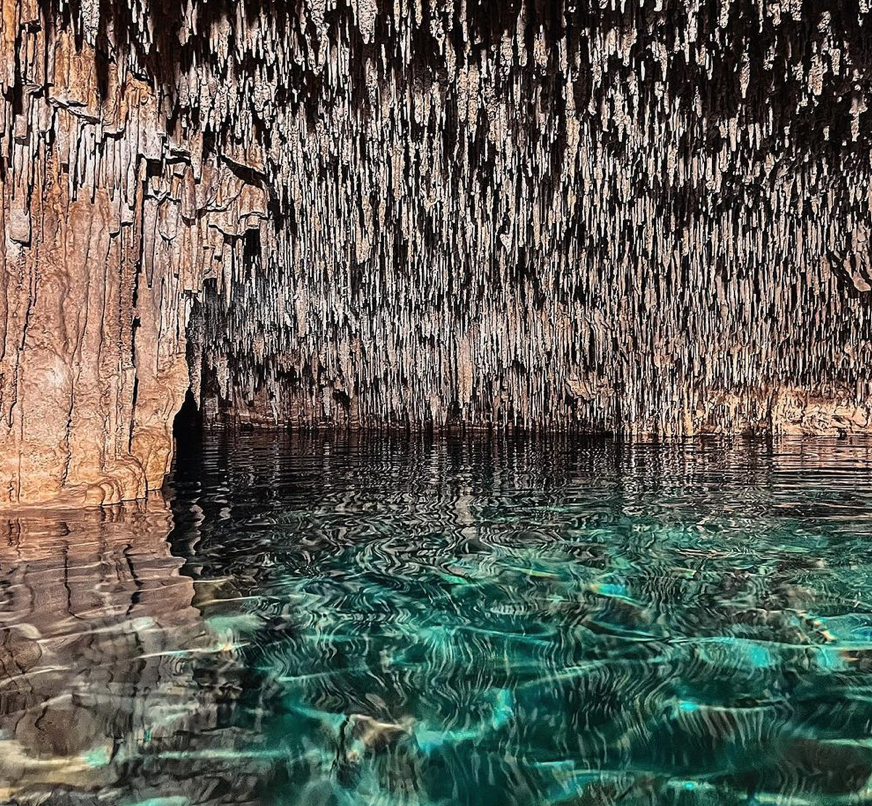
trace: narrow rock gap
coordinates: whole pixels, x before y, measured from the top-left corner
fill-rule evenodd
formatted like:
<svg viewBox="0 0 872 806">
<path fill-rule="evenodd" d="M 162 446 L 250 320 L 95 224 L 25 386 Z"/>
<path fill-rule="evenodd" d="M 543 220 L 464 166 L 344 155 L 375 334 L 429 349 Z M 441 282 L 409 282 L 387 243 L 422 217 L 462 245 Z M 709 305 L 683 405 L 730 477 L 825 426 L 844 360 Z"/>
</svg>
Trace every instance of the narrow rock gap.
<svg viewBox="0 0 872 806">
<path fill-rule="evenodd" d="M 193 393 L 190 387 L 186 393 L 182 406 L 176 414 L 173 421 L 173 435 L 177 457 L 186 455 L 197 448 L 202 440 L 203 422 L 202 414 Z"/>
</svg>

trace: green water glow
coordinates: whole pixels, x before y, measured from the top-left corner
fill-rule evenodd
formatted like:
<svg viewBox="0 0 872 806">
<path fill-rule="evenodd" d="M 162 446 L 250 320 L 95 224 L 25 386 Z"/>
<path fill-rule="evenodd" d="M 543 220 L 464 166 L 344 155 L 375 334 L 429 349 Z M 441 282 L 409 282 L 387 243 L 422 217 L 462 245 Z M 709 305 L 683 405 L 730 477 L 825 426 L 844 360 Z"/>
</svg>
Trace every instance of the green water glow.
<svg viewBox="0 0 872 806">
<path fill-rule="evenodd" d="M 9 520 L 9 546 L 0 555 L 0 752 L 16 762 L 0 762 L 0 803 L 50 803 L 379 805 L 809 804 L 872 803 L 872 448 L 866 441 L 701 441 L 661 445 L 569 440 L 444 440 L 215 434 L 181 460 L 166 505 L 131 505 L 97 516 L 48 513 Z"/>
</svg>

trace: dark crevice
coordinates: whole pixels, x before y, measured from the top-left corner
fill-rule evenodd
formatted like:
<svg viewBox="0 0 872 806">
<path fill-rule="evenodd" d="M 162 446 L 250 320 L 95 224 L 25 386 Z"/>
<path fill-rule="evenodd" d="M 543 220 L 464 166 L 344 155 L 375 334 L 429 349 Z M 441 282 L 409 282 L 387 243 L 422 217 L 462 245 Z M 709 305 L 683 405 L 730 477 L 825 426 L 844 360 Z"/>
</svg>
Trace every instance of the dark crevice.
<svg viewBox="0 0 872 806">
<path fill-rule="evenodd" d="M 202 440 L 203 418 L 191 389 L 187 389 L 183 404 L 173 420 L 173 433 L 177 456 L 183 456 L 189 454 L 198 448 Z"/>
</svg>

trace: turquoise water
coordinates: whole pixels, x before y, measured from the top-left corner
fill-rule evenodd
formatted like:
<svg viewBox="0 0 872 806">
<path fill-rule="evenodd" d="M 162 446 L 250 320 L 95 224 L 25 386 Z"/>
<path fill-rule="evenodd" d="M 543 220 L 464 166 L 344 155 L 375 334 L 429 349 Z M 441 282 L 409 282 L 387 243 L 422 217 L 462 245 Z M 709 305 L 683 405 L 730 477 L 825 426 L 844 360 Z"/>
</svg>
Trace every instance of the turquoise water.
<svg viewBox="0 0 872 806">
<path fill-rule="evenodd" d="M 356 439 L 217 433 L 181 459 L 167 497 L 97 512 L 31 514 L 0 520 L 0 803 L 172 805 L 226 803 L 344 805 L 819 804 L 872 802 L 872 443 L 853 441 L 702 441 L 661 445 L 592 441 Z"/>
</svg>

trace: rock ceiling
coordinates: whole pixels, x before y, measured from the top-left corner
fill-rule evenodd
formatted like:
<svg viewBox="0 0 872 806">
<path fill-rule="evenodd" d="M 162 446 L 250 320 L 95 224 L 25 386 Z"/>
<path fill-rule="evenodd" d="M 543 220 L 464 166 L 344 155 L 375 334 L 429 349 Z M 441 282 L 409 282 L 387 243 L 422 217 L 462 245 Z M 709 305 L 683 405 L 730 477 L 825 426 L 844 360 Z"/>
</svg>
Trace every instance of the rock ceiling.
<svg viewBox="0 0 872 806">
<path fill-rule="evenodd" d="M 161 482 L 171 454 L 170 425 L 189 384 L 207 410 L 261 423 L 350 427 L 462 425 L 664 434 L 751 431 L 834 433 L 869 429 L 872 399 L 869 381 L 872 199 L 869 111 L 872 15 L 868 2 L 603 0 L 594 6 L 570 0 L 206 2 L 198 0 L 2 0 L 0 146 L 4 269 L 0 277 L 0 500 L 7 504 L 53 499 L 100 502 L 129 497 Z"/>
</svg>

